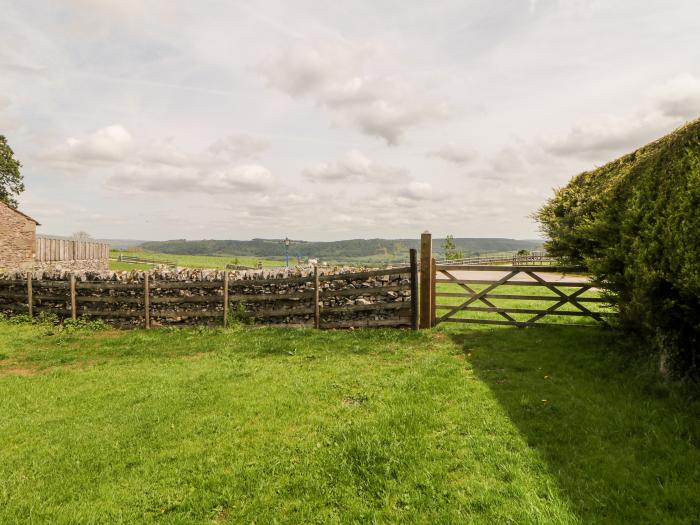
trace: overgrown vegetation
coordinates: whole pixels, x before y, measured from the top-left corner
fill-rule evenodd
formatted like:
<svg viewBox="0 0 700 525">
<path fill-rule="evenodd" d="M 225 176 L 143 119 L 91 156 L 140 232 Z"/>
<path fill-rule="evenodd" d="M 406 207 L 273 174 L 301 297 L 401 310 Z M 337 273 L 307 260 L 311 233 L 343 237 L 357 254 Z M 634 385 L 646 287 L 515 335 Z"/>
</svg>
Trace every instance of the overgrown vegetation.
<svg viewBox="0 0 700 525">
<path fill-rule="evenodd" d="M 662 371 L 678 376 L 699 377 L 700 370 L 700 221 L 700 119 L 663 138 L 596 170 L 580 174 L 554 195 L 536 216 L 551 241 L 546 244 L 549 254 L 587 265 L 607 292 L 619 311 L 622 325 L 628 332 L 642 336 L 643 346 L 659 354 Z"/>
<path fill-rule="evenodd" d="M 483 329 L 449 332 L 417 332 L 393 330 L 331 332 L 261 329 L 50 332 L 38 324 L 0 322 L 0 522 L 74 523 L 204 523 L 693 523 L 700 500 L 700 416 L 684 391 L 655 383 L 644 367 L 624 362 L 607 332 L 593 328 Z"/>
</svg>

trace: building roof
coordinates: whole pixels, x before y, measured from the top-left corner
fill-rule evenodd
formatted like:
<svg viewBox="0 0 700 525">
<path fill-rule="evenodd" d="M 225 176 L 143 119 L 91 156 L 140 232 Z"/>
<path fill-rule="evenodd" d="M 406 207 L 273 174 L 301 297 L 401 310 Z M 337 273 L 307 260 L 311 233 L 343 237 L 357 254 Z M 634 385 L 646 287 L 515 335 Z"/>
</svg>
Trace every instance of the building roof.
<svg viewBox="0 0 700 525">
<path fill-rule="evenodd" d="M 1 201 L 0 200 L 0 205 L 7 207 L 7 208 L 16 213 L 35 223 L 38 226 L 42 225 L 38 222 L 38 221 L 27 215 L 16 209 Z"/>
</svg>

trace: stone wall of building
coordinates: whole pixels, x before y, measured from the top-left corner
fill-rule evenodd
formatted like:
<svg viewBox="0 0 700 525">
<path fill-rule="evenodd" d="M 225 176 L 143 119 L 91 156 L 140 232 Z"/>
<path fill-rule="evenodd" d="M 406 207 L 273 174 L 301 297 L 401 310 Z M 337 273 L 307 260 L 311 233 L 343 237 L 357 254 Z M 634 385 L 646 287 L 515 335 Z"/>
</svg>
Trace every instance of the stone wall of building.
<svg viewBox="0 0 700 525">
<path fill-rule="evenodd" d="M 0 270 L 25 270 L 33 268 L 36 245 L 36 223 L 30 219 L 0 201 Z"/>
</svg>

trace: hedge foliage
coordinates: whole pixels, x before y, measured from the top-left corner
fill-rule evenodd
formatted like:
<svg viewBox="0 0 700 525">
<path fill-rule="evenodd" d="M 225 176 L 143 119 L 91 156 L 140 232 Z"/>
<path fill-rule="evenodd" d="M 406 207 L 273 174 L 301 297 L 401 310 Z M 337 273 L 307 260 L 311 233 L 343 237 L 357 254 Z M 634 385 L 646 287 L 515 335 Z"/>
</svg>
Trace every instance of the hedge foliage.
<svg viewBox="0 0 700 525">
<path fill-rule="evenodd" d="M 595 170 L 578 175 L 556 193 L 535 215 L 549 241 L 545 245 L 550 254 L 572 262 L 587 265 L 619 311 L 621 325 L 625 330 L 642 336 L 645 348 L 659 353 L 662 368 L 676 376 L 699 376 L 700 314 L 700 118 L 636 151 Z"/>
</svg>

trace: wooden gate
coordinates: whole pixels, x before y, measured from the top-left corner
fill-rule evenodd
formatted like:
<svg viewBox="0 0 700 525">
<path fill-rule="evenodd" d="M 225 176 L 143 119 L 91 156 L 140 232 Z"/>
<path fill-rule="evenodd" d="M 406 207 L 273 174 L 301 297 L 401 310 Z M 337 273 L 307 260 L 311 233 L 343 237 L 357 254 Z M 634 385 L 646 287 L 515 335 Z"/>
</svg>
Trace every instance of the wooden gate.
<svg viewBox="0 0 700 525">
<path fill-rule="evenodd" d="M 595 286 L 579 267 L 548 266 L 477 265 L 436 264 L 432 258 L 430 234 L 426 233 L 422 237 L 421 270 L 421 307 L 420 326 L 425 329 L 445 322 L 456 323 L 502 325 L 524 327 L 536 324 L 554 324 L 558 325 L 575 324 L 567 320 L 578 318 L 576 326 L 582 325 L 581 318 L 592 320 L 593 324 L 606 323 L 606 317 L 613 315 Z M 548 322 L 556 319 L 556 323 Z"/>
</svg>

